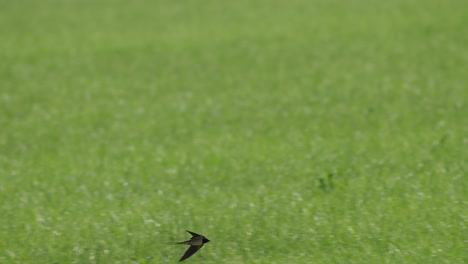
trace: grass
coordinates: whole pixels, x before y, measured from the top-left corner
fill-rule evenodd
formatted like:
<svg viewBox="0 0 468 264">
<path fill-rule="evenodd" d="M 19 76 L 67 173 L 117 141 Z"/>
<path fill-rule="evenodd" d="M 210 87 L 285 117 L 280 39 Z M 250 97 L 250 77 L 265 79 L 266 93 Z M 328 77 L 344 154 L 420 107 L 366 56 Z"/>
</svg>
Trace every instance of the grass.
<svg viewBox="0 0 468 264">
<path fill-rule="evenodd" d="M 466 104 L 468 25 L 465 1 L 318 1 L 163 1 L 0 1 L 0 182 L 0 263 L 176 263 L 186 248 L 169 246 L 166 242 L 187 239 L 186 229 L 204 234 L 213 241 L 186 262 L 223 263 L 466 263 L 468 185 L 466 181 L 468 129 Z"/>
</svg>

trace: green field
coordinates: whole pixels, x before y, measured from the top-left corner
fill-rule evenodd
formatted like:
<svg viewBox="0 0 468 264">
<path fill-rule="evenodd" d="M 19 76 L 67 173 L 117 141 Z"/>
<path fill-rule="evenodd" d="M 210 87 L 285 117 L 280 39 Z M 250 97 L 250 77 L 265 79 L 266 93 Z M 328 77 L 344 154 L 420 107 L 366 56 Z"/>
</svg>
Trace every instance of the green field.
<svg viewBox="0 0 468 264">
<path fill-rule="evenodd" d="M 212 241 L 185 263 L 468 263 L 468 106 L 468 4 L 465 0 L 429 1 L 404 0 L 384 1 L 358 0 L 224 1 L 22 0 L 14 1 L 0 0 L 0 263 L 113 263 L 176 263 L 187 247 L 167 244 L 189 238 L 185 228 L 205 235 Z"/>
</svg>

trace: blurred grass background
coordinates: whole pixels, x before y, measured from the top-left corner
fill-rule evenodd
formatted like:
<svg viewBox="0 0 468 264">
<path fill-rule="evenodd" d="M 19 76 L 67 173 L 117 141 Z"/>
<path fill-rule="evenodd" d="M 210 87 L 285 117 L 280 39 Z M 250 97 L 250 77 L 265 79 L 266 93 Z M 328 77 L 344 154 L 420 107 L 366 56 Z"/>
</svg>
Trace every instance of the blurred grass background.
<svg viewBox="0 0 468 264">
<path fill-rule="evenodd" d="M 212 241 L 187 262 L 219 263 L 466 263 L 467 221 L 467 96 L 468 24 L 465 1 L 300 1 L 95 1 L 0 1 L 0 256 L 0 263 L 175 263 L 186 248 L 167 246 L 166 242 L 187 239 L 186 229 L 207 235 Z"/>
</svg>

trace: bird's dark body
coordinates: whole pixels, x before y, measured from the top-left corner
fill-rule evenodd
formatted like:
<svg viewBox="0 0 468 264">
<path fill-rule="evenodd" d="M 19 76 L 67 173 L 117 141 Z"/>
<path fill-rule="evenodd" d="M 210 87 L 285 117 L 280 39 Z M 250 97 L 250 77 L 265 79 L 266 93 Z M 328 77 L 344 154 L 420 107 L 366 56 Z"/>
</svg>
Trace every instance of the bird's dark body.
<svg viewBox="0 0 468 264">
<path fill-rule="evenodd" d="M 190 246 L 184 254 L 179 261 L 182 261 L 188 258 L 194 254 L 200 249 L 202 248 L 204 244 L 209 242 L 211 241 L 204 236 L 187 230 L 186 231 L 192 235 L 192 238 L 186 241 L 178 242 L 176 244 L 190 245 Z"/>
</svg>

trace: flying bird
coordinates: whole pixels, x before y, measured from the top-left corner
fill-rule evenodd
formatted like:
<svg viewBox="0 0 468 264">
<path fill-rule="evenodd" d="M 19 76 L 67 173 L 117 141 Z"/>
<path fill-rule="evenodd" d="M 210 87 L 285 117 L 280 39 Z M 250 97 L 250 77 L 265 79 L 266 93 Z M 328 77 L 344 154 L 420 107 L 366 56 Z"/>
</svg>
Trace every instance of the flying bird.
<svg viewBox="0 0 468 264">
<path fill-rule="evenodd" d="M 198 251 L 200 249 L 201 249 L 204 244 L 209 242 L 211 241 L 204 236 L 187 230 L 186 231 L 192 235 L 192 238 L 186 241 L 180 242 L 175 243 L 177 244 L 190 245 L 190 246 L 184 254 L 179 261 L 182 261 L 188 258 Z"/>
</svg>

